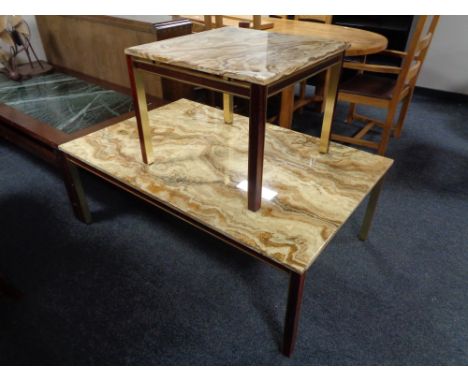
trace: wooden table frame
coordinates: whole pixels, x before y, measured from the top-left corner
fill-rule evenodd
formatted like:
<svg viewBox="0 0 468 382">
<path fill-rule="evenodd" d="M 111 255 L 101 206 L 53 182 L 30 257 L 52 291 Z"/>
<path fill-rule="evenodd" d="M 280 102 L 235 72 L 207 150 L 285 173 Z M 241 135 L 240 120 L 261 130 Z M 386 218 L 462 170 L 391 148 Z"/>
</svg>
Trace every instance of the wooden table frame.
<svg viewBox="0 0 468 382">
<path fill-rule="evenodd" d="M 305 280 L 307 271 L 301 274 L 290 269 L 284 265 L 276 262 L 265 256 L 221 233 L 186 215 L 181 211 L 155 199 L 99 170 L 63 152 L 64 165 L 68 176 L 67 187 L 71 186 L 69 190 L 69 195 L 75 216 L 85 223 L 90 224 L 92 219 L 79 176 L 78 167 L 93 174 L 148 203 L 180 219 L 255 258 L 267 263 L 289 274 L 289 287 L 283 335 L 282 352 L 286 357 L 291 357 L 294 350 L 298 330 Z M 383 181 L 383 176 L 376 184 L 371 191 L 364 219 L 358 237 L 362 241 L 366 240 L 373 218 Z"/>
<path fill-rule="evenodd" d="M 151 140 L 151 130 L 148 119 L 146 97 L 142 73 L 144 71 L 156 74 L 162 77 L 210 89 L 216 91 L 223 92 L 225 123 L 230 124 L 233 119 L 233 96 L 249 99 L 249 136 L 248 159 L 248 210 L 257 211 L 261 206 L 261 199 L 267 102 L 267 98 L 291 87 L 296 83 L 306 79 L 326 70 L 330 78 L 328 85 L 321 136 L 320 152 L 327 154 L 328 150 L 331 128 L 336 101 L 338 83 L 341 71 L 343 56 L 344 52 L 340 52 L 282 78 L 268 85 L 261 85 L 239 80 L 234 80 L 193 70 L 187 69 L 132 56 L 127 54 L 127 61 L 130 81 L 134 103 L 143 163 L 150 164 L 154 162 L 154 155 Z"/>
</svg>

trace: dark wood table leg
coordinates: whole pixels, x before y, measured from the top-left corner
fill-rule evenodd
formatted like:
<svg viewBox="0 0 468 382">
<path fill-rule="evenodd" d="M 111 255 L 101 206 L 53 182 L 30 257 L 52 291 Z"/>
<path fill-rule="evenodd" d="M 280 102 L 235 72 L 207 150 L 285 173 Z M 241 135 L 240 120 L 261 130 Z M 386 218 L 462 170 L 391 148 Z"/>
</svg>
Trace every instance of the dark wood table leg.
<svg viewBox="0 0 468 382">
<path fill-rule="evenodd" d="M 257 211 L 261 206 L 262 181 L 263 171 L 264 148 L 265 136 L 266 111 L 267 107 L 267 94 L 266 87 L 261 85 L 251 84 L 249 119 L 249 136 L 248 159 L 248 209 L 252 211 Z"/>
<path fill-rule="evenodd" d="M 291 271 L 290 277 L 288 298 L 285 322 L 283 342 L 283 354 L 286 356 L 291 357 L 294 350 L 295 343 L 299 322 L 305 277 L 306 274 L 298 274 Z"/>
<path fill-rule="evenodd" d="M 375 211 L 378 200 L 382 186 L 383 182 L 383 177 L 374 187 L 371 192 L 369 198 L 368 204 L 363 222 L 358 237 L 361 241 L 365 241 L 367 239 L 368 235 Z"/>
<path fill-rule="evenodd" d="M 73 211 L 76 217 L 81 221 L 87 224 L 91 224 L 92 219 L 86 199 L 82 186 L 77 167 L 67 159 L 65 155 L 62 155 L 61 161 L 62 165 L 62 170 L 64 181 L 70 201 L 72 205 Z"/>
</svg>

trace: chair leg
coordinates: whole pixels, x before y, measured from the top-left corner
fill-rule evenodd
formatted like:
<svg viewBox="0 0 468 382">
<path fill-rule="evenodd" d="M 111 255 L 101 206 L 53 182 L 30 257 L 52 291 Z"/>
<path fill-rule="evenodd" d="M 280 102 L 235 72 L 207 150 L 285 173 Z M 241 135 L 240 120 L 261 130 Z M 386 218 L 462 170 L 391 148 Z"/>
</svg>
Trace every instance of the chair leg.
<svg viewBox="0 0 468 382">
<path fill-rule="evenodd" d="M 299 100 L 302 101 L 305 99 L 306 95 L 306 91 L 307 81 L 303 81 L 300 83 L 300 87 Z M 302 113 L 303 109 L 303 107 L 300 107 L 298 111 L 300 112 L 298 113 Z"/>
<path fill-rule="evenodd" d="M 401 131 L 411 102 L 414 90 L 412 89 L 408 95 L 407 96 L 403 103 L 400 111 L 398 120 L 395 128 L 393 132 L 393 135 L 398 139 L 401 135 Z"/>
<path fill-rule="evenodd" d="M 387 112 L 387 116 L 383 128 L 382 137 L 378 147 L 378 154 L 380 155 L 384 155 L 387 149 L 391 134 L 392 130 L 394 117 L 397 105 L 397 103 L 393 103 L 390 107 Z"/>
<path fill-rule="evenodd" d="M 356 104 L 352 103 L 350 103 L 346 119 L 345 120 L 346 123 L 350 124 L 354 121 L 354 117 L 356 108 Z"/>
<path fill-rule="evenodd" d="M 281 102 L 279 118 L 279 126 L 286 128 L 291 129 L 292 125 L 294 109 L 294 85 L 284 89 L 281 93 Z"/>
</svg>

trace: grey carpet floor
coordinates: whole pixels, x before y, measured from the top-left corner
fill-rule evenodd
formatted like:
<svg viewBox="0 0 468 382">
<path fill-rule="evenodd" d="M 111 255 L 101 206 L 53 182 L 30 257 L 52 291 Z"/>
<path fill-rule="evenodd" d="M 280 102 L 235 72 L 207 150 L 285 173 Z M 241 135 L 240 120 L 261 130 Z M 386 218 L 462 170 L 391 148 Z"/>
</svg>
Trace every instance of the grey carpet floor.
<svg viewBox="0 0 468 382">
<path fill-rule="evenodd" d="M 74 219 L 59 174 L 47 164 L 0 140 L 0 272 L 24 294 L 20 301 L 0 299 L 0 364 L 7 365 L 286 365 L 468 365 L 468 126 L 468 103 L 462 99 L 424 93 L 416 93 L 401 139 L 392 141 L 388 153 L 396 161 L 386 180 L 368 242 L 361 243 L 356 237 L 365 207 L 360 207 L 313 266 L 308 274 L 296 351 L 290 360 L 279 353 L 288 283 L 286 274 L 245 255 L 89 175 L 83 174 L 83 181 L 96 223 L 86 226 Z M 318 115 L 306 110 L 295 118 L 295 129 L 317 135 Z M 336 120 L 339 129 L 345 113 L 344 106 L 340 105 Z"/>
</svg>

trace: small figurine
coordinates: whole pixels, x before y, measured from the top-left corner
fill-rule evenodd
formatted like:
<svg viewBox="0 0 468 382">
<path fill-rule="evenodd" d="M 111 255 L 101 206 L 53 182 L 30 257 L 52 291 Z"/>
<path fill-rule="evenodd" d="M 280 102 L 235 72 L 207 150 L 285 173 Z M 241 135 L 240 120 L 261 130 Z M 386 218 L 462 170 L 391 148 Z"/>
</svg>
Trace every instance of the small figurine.
<svg viewBox="0 0 468 382">
<path fill-rule="evenodd" d="M 49 64 L 43 61 L 39 60 L 30 42 L 30 28 L 24 19 L 20 16 L 13 15 L 11 16 L 0 16 L 0 40 L 4 46 L 0 46 L 0 62 L 4 67 L 0 70 L 7 75 L 10 79 L 18 81 L 22 79 L 52 71 L 53 67 Z M 26 64 L 18 64 L 17 57 L 22 51 L 26 54 L 28 61 Z M 35 57 L 35 61 L 32 61 L 31 54 Z"/>
</svg>

